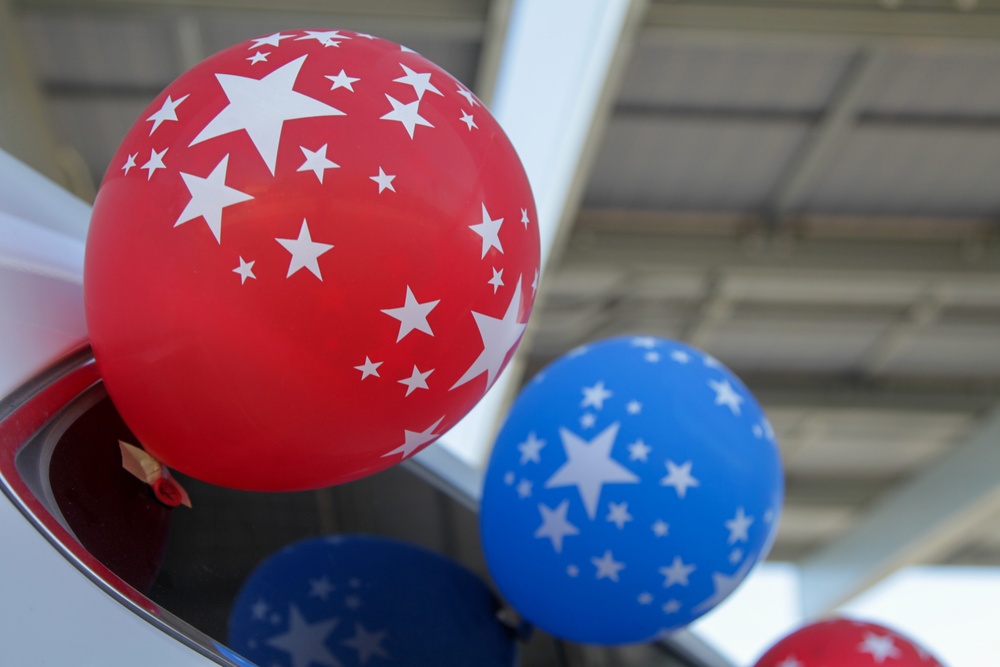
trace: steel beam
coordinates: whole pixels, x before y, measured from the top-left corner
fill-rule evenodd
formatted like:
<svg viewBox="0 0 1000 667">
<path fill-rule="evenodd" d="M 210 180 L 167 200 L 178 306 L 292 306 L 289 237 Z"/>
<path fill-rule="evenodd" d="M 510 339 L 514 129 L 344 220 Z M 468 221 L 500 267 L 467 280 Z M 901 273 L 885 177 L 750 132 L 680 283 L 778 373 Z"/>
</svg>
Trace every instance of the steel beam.
<svg viewBox="0 0 1000 667">
<path fill-rule="evenodd" d="M 985 519 L 1000 508 L 1000 409 L 993 411 L 984 421 L 978 431 L 943 461 L 933 464 L 918 478 L 904 485 L 877 503 L 851 531 L 801 564 L 802 607 L 807 617 L 816 617 L 830 611 L 882 578 L 903 566 L 920 563 L 932 563 L 948 554 Z"/>
<path fill-rule="evenodd" d="M 772 218 L 777 222 L 784 216 L 800 209 L 803 203 L 812 192 L 821 175 L 853 129 L 855 118 L 871 81 L 878 75 L 883 57 L 880 51 L 868 46 L 858 51 L 850 61 L 837 84 L 820 120 L 803 141 L 787 166 L 767 207 Z"/>
<path fill-rule="evenodd" d="M 542 252 L 542 274 L 549 257 L 557 253 L 577 212 L 582 191 L 638 26 L 646 8 L 646 0 L 563 0 L 543 2 L 520 0 L 512 8 L 492 109 L 521 157 L 535 196 Z M 516 378 L 519 363 L 516 359 L 474 410 L 440 440 L 444 446 L 477 469 L 483 466 L 503 411 L 517 383 Z"/>
</svg>

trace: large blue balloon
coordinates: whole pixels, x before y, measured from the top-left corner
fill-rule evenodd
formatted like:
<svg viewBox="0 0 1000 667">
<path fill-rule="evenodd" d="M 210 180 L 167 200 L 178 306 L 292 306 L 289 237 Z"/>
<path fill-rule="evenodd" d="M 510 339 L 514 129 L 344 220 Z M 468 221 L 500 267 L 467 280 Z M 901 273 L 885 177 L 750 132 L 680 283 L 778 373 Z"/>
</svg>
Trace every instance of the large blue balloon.
<svg viewBox="0 0 1000 667">
<path fill-rule="evenodd" d="M 651 337 L 609 339 L 572 351 L 536 376 L 517 398 L 499 435 L 488 466 L 481 508 L 481 533 L 488 566 L 501 593 L 530 622 L 561 638 L 584 643 L 616 644 L 646 641 L 690 623 L 726 597 L 771 547 L 783 498 L 782 467 L 770 424 L 746 386 L 715 359 L 682 343 Z"/>
<path fill-rule="evenodd" d="M 369 536 L 342 536 L 310 539 L 282 549 L 258 567 L 241 589 L 230 615 L 229 647 L 263 667 L 425 666 L 512 667 L 518 658 L 513 634 L 497 620 L 498 601 L 482 581 L 456 563 L 435 554 L 401 542 Z"/>
</svg>

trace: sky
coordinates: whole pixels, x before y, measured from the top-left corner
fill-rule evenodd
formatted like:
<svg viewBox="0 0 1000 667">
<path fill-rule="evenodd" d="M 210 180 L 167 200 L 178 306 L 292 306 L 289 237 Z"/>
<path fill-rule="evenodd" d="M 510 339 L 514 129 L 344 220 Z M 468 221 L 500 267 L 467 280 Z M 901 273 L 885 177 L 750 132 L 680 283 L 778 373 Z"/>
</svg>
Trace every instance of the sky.
<svg viewBox="0 0 1000 667">
<path fill-rule="evenodd" d="M 837 610 L 840 614 L 885 625 L 913 639 L 950 667 L 995 667 L 1000 650 L 1000 634 L 996 630 L 1000 617 L 1000 568 L 936 566 L 921 566 L 902 569 Z M 799 609 L 798 574 L 794 564 L 764 563 L 756 568 L 736 592 L 720 606 L 692 625 L 691 630 L 740 667 L 750 667 L 765 650 L 804 623 Z"/>
</svg>

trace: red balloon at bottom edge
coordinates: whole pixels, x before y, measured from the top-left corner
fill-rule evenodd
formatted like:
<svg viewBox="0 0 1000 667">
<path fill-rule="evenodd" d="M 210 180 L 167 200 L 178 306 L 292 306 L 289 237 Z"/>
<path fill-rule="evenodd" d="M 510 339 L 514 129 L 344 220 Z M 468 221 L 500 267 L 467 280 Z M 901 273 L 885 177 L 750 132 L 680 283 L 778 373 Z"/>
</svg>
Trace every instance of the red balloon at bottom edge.
<svg viewBox="0 0 1000 667">
<path fill-rule="evenodd" d="M 836 618 L 815 623 L 799 629 L 782 639 L 771 648 L 755 663 L 755 667 L 870 667 L 882 665 L 886 667 L 943 667 L 941 662 L 916 643 L 895 631 L 874 623 L 842 618 Z"/>
</svg>

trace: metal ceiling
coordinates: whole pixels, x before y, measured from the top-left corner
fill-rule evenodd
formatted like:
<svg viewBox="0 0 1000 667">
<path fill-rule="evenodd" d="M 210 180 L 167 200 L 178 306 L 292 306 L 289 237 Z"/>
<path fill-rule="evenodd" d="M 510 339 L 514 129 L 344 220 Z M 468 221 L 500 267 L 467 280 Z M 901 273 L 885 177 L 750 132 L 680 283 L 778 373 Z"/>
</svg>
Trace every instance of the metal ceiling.
<svg viewBox="0 0 1000 667">
<path fill-rule="evenodd" d="M 654 1 L 647 3 L 624 74 L 607 82 L 613 102 L 581 181 L 582 202 L 544 277 L 524 352 L 529 374 L 578 343 L 620 333 L 648 333 L 688 340 L 727 363 L 754 389 L 774 423 L 787 466 L 787 503 L 772 558 L 816 565 L 838 549 L 855 549 L 865 564 L 825 605 L 910 561 L 1000 565 L 1000 504 L 990 483 L 971 484 L 962 498 L 952 499 L 946 489 L 963 483 L 940 473 L 998 418 L 990 416 L 1000 401 L 1000 0 Z M 190 64 L 236 41 L 290 27 L 322 25 L 364 30 L 407 44 L 442 65 L 486 99 L 493 83 L 510 3 L 503 0 L 293 1 L 278 10 L 254 0 L 6 0 L 8 52 L 17 56 L 0 76 L 0 87 L 18 91 L 20 106 L 7 101 L 11 121 L 0 129 L 0 145 L 86 196 L 91 195 L 121 137 L 152 97 Z M 906 552 L 905 545 L 866 562 L 866 519 L 893 522 L 908 518 L 893 502 L 923 480 L 941 496 L 942 522 L 963 529 L 942 532 L 933 521 L 917 536 L 931 546 Z M 15 129 L 17 113 L 30 132 Z"/>
</svg>

